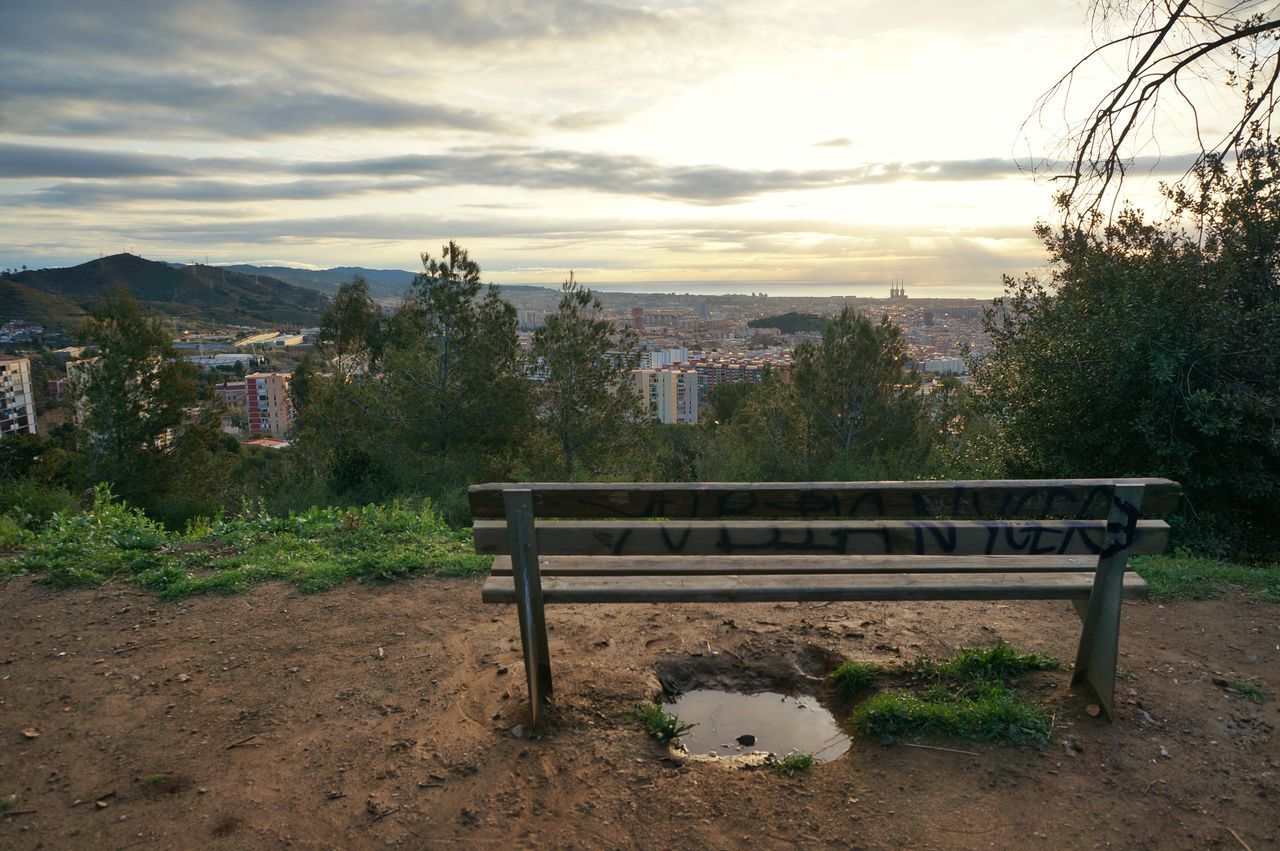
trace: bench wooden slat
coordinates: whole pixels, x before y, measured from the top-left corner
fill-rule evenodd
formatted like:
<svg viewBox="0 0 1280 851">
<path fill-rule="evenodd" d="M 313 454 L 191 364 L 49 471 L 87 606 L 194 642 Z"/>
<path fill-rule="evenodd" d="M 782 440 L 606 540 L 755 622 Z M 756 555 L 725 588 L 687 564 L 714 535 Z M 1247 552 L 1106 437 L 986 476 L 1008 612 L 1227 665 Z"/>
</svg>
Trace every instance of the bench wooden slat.
<svg viewBox="0 0 1280 851">
<path fill-rule="evenodd" d="M 602 521 L 542 521 L 536 526 L 536 550 L 543 555 L 664 555 L 674 556 L 751 554 L 840 555 L 1039 555 L 1098 555 L 1103 539 L 1106 521 L 1064 520 L 1056 521 L 741 521 L 726 523 L 710 521 L 650 522 Z M 1139 520 L 1128 552 L 1135 554 L 1161 553 L 1167 542 L 1170 528 L 1161 520 Z M 505 522 L 480 519 L 473 524 L 475 550 L 481 554 L 509 554 Z"/>
<path fill-rule="evenodd" d="M 1175 511 L 1181 492 L 1179 484 L 1160 478 L 1117 479 L 771 483 L 657 483 L 591 484 L 565 483 L 481 484 L 468 489 L 472 518 L 503 518 L 502 490 L 514 487 L 531 489 L 536 516 L 575 518 L 635 517 L 692 518 L 725 517 L 900 518 L 956 517 L 961 518 L 1001 517 L 1034 519 L 1056 516 L 1082 519 L 1106 517 L 1113 484 L 1145 484 L 1144 514 L 1151 517 Z"/>
<path fill-rule="evenodd" d="M 1064 573 L 912 574 L 905 573 L 849 576 L 643 576 L 545 576 L 541 582 L 544 603 L 794 602 L 817 601 L 1062 599 L 1087 599 L 1094 583 L 1091 573 Z M 514 584 L 510 576 L 491 576 L 482 587 L 482 599 L 487 603 L 515 603 Z M 1142 597 L 1146 595 L 1146 582 L 1130 572 L 1124 577 L 1123 596 Z"/>
<path fill-rule="evenodd" d="M 540 575 L 545 576 L 613 576 L 809 574 L 835 574 L 1005 572 L 1027 573 L 1046 572 L 1094 572 L 1097 559 L 1091 556 L 838 556 L 784 556 L 699 556 L 676 559 L 660 556 L 604 557 L 594 556 L 554 556 L 540 559 Z M 495 556 L 490 573 L 494 576 L 510 576 L 513 572 L 509 556 Z"/>
</svg>

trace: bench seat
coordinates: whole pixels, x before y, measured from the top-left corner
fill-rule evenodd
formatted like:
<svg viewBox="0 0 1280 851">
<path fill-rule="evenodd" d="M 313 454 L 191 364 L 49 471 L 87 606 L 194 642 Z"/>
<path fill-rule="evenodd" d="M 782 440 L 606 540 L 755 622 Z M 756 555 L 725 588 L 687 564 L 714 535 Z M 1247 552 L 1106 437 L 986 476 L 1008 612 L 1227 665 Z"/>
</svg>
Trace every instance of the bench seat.
<svg viewBox="0 0 1280 851">
<path fill-rule="evenodd" d="M 639 574 L 608 570 L 591 573 L 554 573 L 552 568 L 544 568 L 542 576 L 543 603 L 801 602 L 812 601 L 1066 599 L 1087 600 L 1093 587 L 1093 569 L 1067 572 L 950 572 L 924 571 L 889 573 L 878 572 L 766 573 Z M 492 574 L 482 588 L 482 600 L 487 603 L 516 603 L 518 599 L 513 575 Z M 1127 598 L 1145 598 L 1148 586 L 1137 574 L 1126 573 L 1121 594 Z"/>
</svg>

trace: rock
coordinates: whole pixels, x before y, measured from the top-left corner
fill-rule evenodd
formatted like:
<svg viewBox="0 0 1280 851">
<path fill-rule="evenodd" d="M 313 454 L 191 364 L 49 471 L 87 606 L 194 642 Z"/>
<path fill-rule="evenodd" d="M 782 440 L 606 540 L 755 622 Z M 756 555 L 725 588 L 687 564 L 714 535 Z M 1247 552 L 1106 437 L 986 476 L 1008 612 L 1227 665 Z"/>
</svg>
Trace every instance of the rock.
<svg viewBox="0 0 1280 851">
<path fill-rule="evenodd" d="M 1074 737 L 1070 737 L 1064 744 L 1065 751 L 1070 757 L 1075 758 L 1084 750 L 1081 744 Z"/>
<path fill-rule="evenodd" d="M 1086 712 L 1092 717 L 1099 717 L 1101 713 L 1101 709 L 1099 705 L 1095 704 L 1089 704 L 1086 709 Z"/>
<path fill-rule="evenodd" d="M 756 737 L 751 734 L 744 734 L 737 737 L 737 743 L 745 747 L 750 747 L 756 745 Z"/>
<path fill-rule="evenodd" d="M 1167 759 L 1171 759 L 1171 755 L 1164 746 L 1160 746 L 1159 753 L 1160 757 Z"/>
<path fill-rule="evenodd" d="M 39 737 L 43 731 L 37 725 L 21 729 L 21 734 L 28 739 L 34 739 Z"/>
<path fill-rule="evenodd" d="M 191 680 L 191 676 L 186 673 L 181 673 L 177 676 L 177 680 L 184 683 Z"/>
<path fill-rule="evenodd" d="M 511 735 L 515 738 L 520 739 L 524 738 L 524 729 L 522 725 L 517 725 L 512 727 L 510 731 Z"/>
<path fill-rule="evenodd" d="M 109 805 L 106 800 L 97 800 L 94 805 L 99 809 L 106 809 Z"/>
</svg>

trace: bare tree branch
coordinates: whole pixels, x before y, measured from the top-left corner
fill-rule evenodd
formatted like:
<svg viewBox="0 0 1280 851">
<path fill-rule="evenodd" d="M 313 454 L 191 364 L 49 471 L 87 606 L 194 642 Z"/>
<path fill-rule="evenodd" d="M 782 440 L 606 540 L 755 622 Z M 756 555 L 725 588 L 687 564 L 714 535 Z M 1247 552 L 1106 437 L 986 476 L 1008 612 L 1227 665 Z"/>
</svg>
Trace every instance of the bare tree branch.
<svg viewBox="0 0 1280 851">
<path fill-rule="evenodd" d="M 1198 164 L 1212 157 L 1227 159 L 1263 121 L 1269 127 L 1280 76 L 1280 5 L 1271 0 L 1237 0 L 1219 5 L 1188 0 L 1092 0 L 1088 16 L 1100 42 L 1078 61 L 1039 99 L 1031 116 L 1039 116 L 1043 127 L 1045 111 L 1059 101 L 1069 116 L 1071 91 L 1082 76 L 1122 52 L 1126 70 L 1122 79 L 1100 96 L 1079 123 L 1071 123 L 1056 144 L 1056 153 L 1039 159 L 1034 168 L 1064 182 L 1058 199 L 1065 216 L 1080 223 L 1099 221 L 1102 207 L 1115 203 L 1127 171 L 1144 143 L 1170 131 L 1160 121 L 1161 94 L 1169 90 L 1184 110 L 1198 148 Z M 1187 76 L 1201 82 L 1217 102 L 1219 93 L 1228 93 L 1235 98 L 1235 116 L 1224 133 L 1210 118 L 1221 110 L 1206 103 L 1207 94 L 1185 86 Z M 1205 132 L 1222 135 L 1206 140 Z M 1127 31 L 1113 36 L 1116 26 Z"/>
</svg>

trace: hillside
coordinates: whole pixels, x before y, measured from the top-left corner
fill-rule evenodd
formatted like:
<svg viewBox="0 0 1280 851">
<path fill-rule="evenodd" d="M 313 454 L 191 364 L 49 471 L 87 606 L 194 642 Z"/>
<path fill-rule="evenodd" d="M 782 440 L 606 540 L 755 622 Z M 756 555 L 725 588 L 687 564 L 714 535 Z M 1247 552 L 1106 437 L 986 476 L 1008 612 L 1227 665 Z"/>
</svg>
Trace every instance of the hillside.
<svg viewBox="0 0 1280 851">
<path fill-rule="evenodd" d="M 23 284 L 11 278 L 0 278 L 0 324 L 12 320 L 20 319 L 42 325 L 48 328 L 58 328 L 68 332 L 76 330 L 86 311 L 74 303 L 56 294 L 45 292 Z"/>
<path fill-rule="evenodd" d="M 778 328 L 783 334 L 788 334 L 809 331 L 821 331 L 827 323 L 827 318 L 820 315 L 791 312 L 779 315 L 764 317 L 747 322 L 750 328 Z"/>
<path fill-rule="evenodd" d="M 236 264 L 221 268 L 249 275 L 265 275 L 301 287 L 331 294 L 336 293 L 341 285 L 350 282 L 356 275 L 367 280 L 371 296 L 377 299 L 393 299 L 401 297 L 411 284 L 415 276 L 412 272 L 401 270 L 373 269 L 358 267 L 338 267 L 320 270 L 315 270 L 278 266 L 257 266 L 246 264 Z"/>
<path fill-rule="evenodd" d="M 177 267 L 128 254 L 117 254 L 72 267 L 26 271 L 15 274 L 10 278 L 25 287 L 64 300 L 79 309 L 88 310 L 108 291 L 116 286 L 126 288 L 146 309 L 196 322 L 265 326 L 318 324 L 328 300 L 320 293 L 268 277 L 251 275 L 200 265 Z"/>
</svg>

